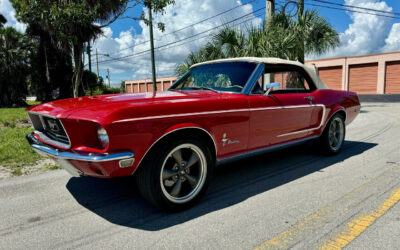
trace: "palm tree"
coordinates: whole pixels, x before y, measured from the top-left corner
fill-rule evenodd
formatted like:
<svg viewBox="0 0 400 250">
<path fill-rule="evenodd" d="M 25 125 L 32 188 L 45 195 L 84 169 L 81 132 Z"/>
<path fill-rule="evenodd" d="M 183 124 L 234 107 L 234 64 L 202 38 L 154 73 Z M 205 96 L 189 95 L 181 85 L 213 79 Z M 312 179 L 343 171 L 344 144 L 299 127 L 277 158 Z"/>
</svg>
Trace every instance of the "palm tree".
<svg viewBox="0 0 400 250">
<path fill-rule="evenodd" d="M 5 106 L 22 106 L 26 105 L 25 100 L 27 93 L 27 88 L 29 73 L 29 57 L 32 49 L 32 45 L 27 37 L 10 26 L 5 28 L 0 27 L 0 107 Z"/>
<path fill-rule="evenodd" d="M 7 20 L 1 13 L 0 15 L 0 27 L 2 27 L 7 21 Z"/>
<path fill-rule="evenodd" d="M 101 29 L 107 25 L 99 25 L 94 22 L 104 23 L 110 19 L 113 21 L 126 10 L 128 1 L 125 0 L 117 1 L 59 1 L 53 4 L 53 7 L 49 13 L 48 19 L 51 22 L 44 22 L 44 29 L 49 33 L 57 47 L 69 54 L 73 54 L 74 70 L 72 79 L 73 85 L 73 93 L 74 97 L 80 96 L 84 95 L 84 89 L 82 84 L 83 70 L 82 56 L 84 43 L 95 39 L 103 33 Z"/>
<path fill-rule="evenodd" d="M 179 75 L 183 74 L 189 67 L 195 63 L 214 59 L 236 57 L 250 56 L 259 57 L 275 57 L 292 60 L 301 60 L 304 54 L 321 54 L 339 45 L 339 38 L 338 34 L 330 24 L 314 10 L 308 10 L 299 19 L 288 16 L 284 11 L 279 12 L 273 16 L 270 22 L 264 22 L 262 27 L 250 27 L 244 30 L 235 29 L 226 27 L 214 34 L 209 42 L 197 52 L 191 52 L 183 63 L 177 65 L 175 72 Z"/>
<path fill-rule="evenodd" d="M 56 1 L 40 0 L 36 1 L 24 0 L 11 0 L 19 20 L 31 25 L 39 26 L 41 30 L 49 35 L 53 45 L 69 55 L 73 55 L 74 66 L 74 70 L 72 79 L 73 91 L 75 97 L 79 96 L 84 94 L 82 84 L 83 68 L 82 59 L 83 45 L 84 43 L 95 39 L 102 34 L 102 28 L 113 22 L 128 9 L 133 7 L 140 3 L 140 0 L 121 0 L 99 1 L 90 1 L 64 0 Z"/>
</svg>

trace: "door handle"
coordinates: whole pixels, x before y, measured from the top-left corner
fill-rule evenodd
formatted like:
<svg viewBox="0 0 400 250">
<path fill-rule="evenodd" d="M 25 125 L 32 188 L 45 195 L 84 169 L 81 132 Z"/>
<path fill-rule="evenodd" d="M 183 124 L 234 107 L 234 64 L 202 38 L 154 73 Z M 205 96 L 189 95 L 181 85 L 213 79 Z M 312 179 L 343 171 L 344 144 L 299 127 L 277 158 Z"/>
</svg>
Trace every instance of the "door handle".
<svg viewBox="0 0 400 250">
<path fill-rule="evenodd" d="M 312 96 L 307 96 L 303 98 L 307 100 L 310 102 L 311 103 L 312 103 L 314 99 L 314 97 Z"/>
</svg>

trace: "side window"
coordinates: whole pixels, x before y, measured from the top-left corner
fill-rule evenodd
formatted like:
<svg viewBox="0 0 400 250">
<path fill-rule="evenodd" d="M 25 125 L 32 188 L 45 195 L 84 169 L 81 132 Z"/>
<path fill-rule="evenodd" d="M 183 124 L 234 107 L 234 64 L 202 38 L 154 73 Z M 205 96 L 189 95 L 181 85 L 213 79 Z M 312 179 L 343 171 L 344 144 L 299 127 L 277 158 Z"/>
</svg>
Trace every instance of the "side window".
<svg viewBox="0 0 400 250">
<path fill-rule="evenodd" d="M 252 92 L 250 93 L 255 94 L 264 94 L 263 87 L 264 78 L 264 74 L 262 74 L 258 80 L 253 88 Z"/>
<path fill-rule="evenodd" d="M 279 82 L 280 84 L 279 90 L 310 90 L 309 84 L 308 83 L 304 76 L 300 72 L 296 71 L 282 71 L 280 72 L 274 72 L 273 75 L 275 75 L 271 78 L 275 81 L 273 82 Z"/>
<path fill-rule="evenodd" d="M 307 92 L 313 89 L 309 83 L 307 79 L 301 71 L 295 68 L 291 67 L 279 66 L 281 67 L 270 68 L 266 68 L 266 72 L 261 76 L 255 85 L 251 93 L 254 94 L 265 94 L 264 86 L 271 83 L 279 83 L 279 87 L 273 87 L 270 93 L 292 93 Z"/>
</svg>

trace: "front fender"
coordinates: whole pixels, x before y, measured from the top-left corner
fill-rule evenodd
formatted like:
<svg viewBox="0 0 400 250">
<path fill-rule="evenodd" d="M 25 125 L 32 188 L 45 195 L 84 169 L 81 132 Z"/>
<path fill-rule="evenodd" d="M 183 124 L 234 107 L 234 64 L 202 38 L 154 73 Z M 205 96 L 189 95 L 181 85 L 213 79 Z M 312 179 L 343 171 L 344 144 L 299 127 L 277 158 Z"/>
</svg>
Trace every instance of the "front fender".
<svg viewBox="0 0 400 250">
<path fill-rule="evenodd" d="M 156 139 L 147 149 L 146 151 L 140 159 L 135 168 L 133 173 L 132 174 L 139 168 L 142 162 L 143 161 L 154 146 L 164 138 L 169 135 L 176 132 L 187 129 L 197 129 L 202 131 L 207 134 L 212 141 L 214 145 L 215 152 L 215 156 L 216 158 L 217 148 L 214 138 L 210 132 L 198 124 L 194 123 L 181 123 L 169 127 L 169 128 L 165 130 L 163 134 Z"/>
</svg>

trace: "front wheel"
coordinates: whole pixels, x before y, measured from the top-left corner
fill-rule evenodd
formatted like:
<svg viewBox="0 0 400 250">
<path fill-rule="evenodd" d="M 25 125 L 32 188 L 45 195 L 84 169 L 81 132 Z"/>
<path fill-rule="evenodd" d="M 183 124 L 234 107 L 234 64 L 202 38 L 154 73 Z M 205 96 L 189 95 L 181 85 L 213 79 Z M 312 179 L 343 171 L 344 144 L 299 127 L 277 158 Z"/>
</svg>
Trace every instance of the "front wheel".
<svg viewBox="0 0 400 250">
<path fill-rule="evenodd" d="M 154 150 L 144 165 L 139 168 L 136 176 L 139 189 L 142 195 L 149 201 L 159 208 L 172 212 L 183 210 L 195 204 L 204 194 L 208 186 L 213 167 L 212 159 L 210 151 L 202 141 L 196 138 L 180 139 L 173 143 L 163 143 Z"/>
<path fill-rule="evenodd" d="M 344 143 L 345 135 L 345 125 L 343 116 L 339 114 L 335 114 L 330 120 L 327 125 L 324 131 L 318 141 L 318 145 L 320 150 L 324 153 L 328 155 L 334 155 L 340 152 L 341 149 Z"/>
</svg>

